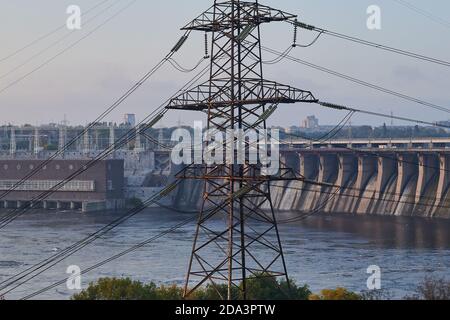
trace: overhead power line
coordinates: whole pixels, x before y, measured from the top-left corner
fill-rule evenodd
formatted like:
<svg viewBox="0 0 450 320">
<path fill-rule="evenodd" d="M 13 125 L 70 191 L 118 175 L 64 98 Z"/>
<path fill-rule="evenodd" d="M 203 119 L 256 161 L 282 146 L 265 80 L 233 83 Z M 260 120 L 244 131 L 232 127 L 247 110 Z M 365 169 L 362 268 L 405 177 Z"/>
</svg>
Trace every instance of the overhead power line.
<svg viewBox="0 0 450 320">
<path fill-rule="evenodd" d="M 25 206 L 14 210 L 8 214 L 0 220 L 0 229 L 2 229 L 9 224 L 18 217 L 26 213 L 30 209 L 32 208 L 34 203 L 41 201 L 45 199 L 62 188 L 66 184 L 74 179 L 82 173 L 86 171 L 94 166 L 100 161 L 106 159 L 117 148 L 123 147 L 127 143 L 129 139 L 134 138 L 137 134 L 135 130 L 129 130 L 126 135 L 125 133 L 120 139 L 101 152 L 97 157 L 89 161 L 81 168 L 74 172 L 63 180 L 59 182 L 52 187 L 30 200 Z M 155 123 L 161 119 L 165 112 L 164 111 L 157 114 L 150 122 Z M 149 129 L 152 125 L 148 125 Z"/>
<path fill-rule="evenodd" d="M 289 21 L 289 23 L 293 24 L 298 27 L 308 30 L 318 32 L 319 34 L 323 34 L 331 36 L 356 43 L 378 49 L 417 59 L 440 65 L 447 67 L 450 67 L 450 62 L 443 60 L 434 58 L 420 54 L 380 44 L 369 41 L 355 37 L 351 36 L 320 28 L 297 21 Z"/>
<path fill-rule="evenodd" d="M 420 8 L 407 1 L 403 0 L 392 0 L 403 6 L 437 23 L 447 28 L 450 28 L 450 23 L 449 21 L 438 16 L 430 12 Z"/>
<path fill-rule="evenodd" d="M 130 2 L 100 24 L 73 43 L 66 47 L 55 55 L 45 61 L 33 69 L 0 89 L 0 94 L 5 92 L 12 87 L 16 85 L 33 74 L 49 64 L 59 57 L 67 52 L 84 40 L 89 37 L 108 23 L 130 7 L 139 0 L 132 0 Z"/>
<path fill-rule="evenodd" d="M 14 220 L 31 209 L 33 203 L 37 201 L 41 201 L 57 191 L 69 181 L 73 180 L 75 178 L 80 174 L 95 165 L 99 161 L 105 158 L 117 148 L 126 144 L 129 139 L 133 139 L 139 133 L 151 127 L 158 122 L 167 111 L 168 110 L 162 108 L 172 99 L 170 98 L 162 104 L 146 117 L 137 125 L 124 134 L 123 134 L 121 138 L 104 150 L 95 158 L 90 161 L 82 168 L 76 171 L 64 180 L 59 183 L 52 188 L 42 193 L 33 199 L 23 207 L 12 211 L 0 220 L 0 229 L 4 228 Z M 207 68 L 205 68 L 188 82 L 185 86 L 188 86 L 194 83 L 206 73 Z M 3 194 L 10 192 L 23 182 L 19 182 Z M 29 178 L 28 176 L 22 179 L 25 180 Z M 53 160 L 53 157 L 47 160 L 48 161 Z M 42 167 L 42 163 L 41 165 L 38 167 Z M 34 174 L 33 172 L 29 174 Z"/>
<path fill-rule="evenodd" d="M 418 124 L 428 125 L 436 127 L 442 127 L 440 128 L 450 129 L 450 126 L 442 124 L 431 122 L 399 116 L 391 115 L 375 112 L 365 110 L 357 109 L 345 106 L 332 103 L 324 102 L 319 101 L 318 104 L 325 107 L 332 109 L 339 110 L 343 110 L 358 113 L 370 115 L 380 117 L 399 120 L 408 122 L 412 122 Z"/>
<path fill-rule="evenodd" d="M 52 48 L 63 42 L 66 39 L 71 36 L 79 30 L 74 30 L 69 33 L 64 35 L 53 42 L 41 50 L 34 54 L 29 58 L 14 67 L 5 73 L 0 75 L 0 80 L 10 75 L 16 71 L 23 67 Z M 105 8 L 104 8 L 93 16 L 83 22 L 83 27 L 96 20 L 97 18 L 122 1 L 123 0 L 117 0 Z"/>
<path fill-rule="evenodd" d="M 62 251 L 36 264 L 0 283 L 0 290 L 5 289 L 15 284 L 19 281 L 22 281 L 13 288 L 9 289 L 8 292 L 9 292 L 22 285 L 38 275 L 39 274 L 46 271 L 49 267 L 49 264 L 53 263 L 52 266 L 56 263 L 66 258 L 61 255 L 64 251 L 67 254 L 74 254 L 73 250 L 79 251 L 92 241 L 85 243 L 88 240 L 94 236 L 93 240 L 97 239 L 96 235 L 103 232 L 114 224 L 119 223 L 115 226 L 122 223 L 139 212 L 132 211 L 130 212 L 104 227 L 88 237 L 73 244 Z M 206 67 L 189 81 L 184 86 L 182 89 L 189 86 L 198 81 L 209 69 Z M 150 202 L 146 202 L 143 204 L 149 205 L 149 203 L 157 203 L 159 199 L 157 198 L 151 198 Z M 177 94 L 176 92 L 172 97 L 165 101 L 160 107 L 165 105 L 169 100 Z M 41 271 L 37 274 L 32 274 L 39 270 Z M 82 247 L 78 246 L 82 245 Z"/>
<path fill-rule="evenodd" d="M 90 236 L 67 248 L 61 252 L 26 270 L 16 275 L 9 279 L 10 283 L 2 282 L 1 290 L 8 288 L 3 294 L 9 293 L 24 284 L 33 279 L 58 263 L 77 252 L 97 239 L 105 235 L 109 231 L 126 221 L 149 205 L 155 203 L 157 204 L 160 194 L 165 193 L 163 189 L 163 192 L 144 202 L 143 206 L 134 209 L 130 212 L 104 227 Z M 108 259 L 88 269 L 84 270 L 84 272 L 88 272 L 116 259 L 149 243 L 149 240 L 142 243 Z M 26 297 L 28 299 L 59 285 L 60 281 L 58 283 L 40 290 Z M 165 189 L 165 190 L 170 188 L 169 193 L 173 190 L 171 186 Z M 196 218 L 190 218 L 187 222 L 192 221 Z M 38 271 L 38 273 L 33 274 L 31 273 Z M 16 284 L 14 287 L 10 288 L 14 284 Z"/>
<path fill-rule="evenodd" d="M 317 186 L 333 188 L 338 188 L 340 192 L 343 188 L 349 191 L 357 191 L 361 193 L 362 191 L 375 193 L 377 190 L 372 190 L 362 189 L 346 186 L 342 186 L 336 185 L 332 183 L 315 181 L 308 179 L 304 176 L 297 170 L 293 168 L 290 169 L 301 178 L 298 181 Z M 402 159 L 398 159 L 397 157 L 388 156 L 365 150 L 351 148 L 346 146 L 343 150 L 347 150 L 359 153 L 397 161 L 400 163 L 410 164 L 414 165 L 421 166 L 440 171 L 444 170 L 440 167 L 430 166 L 425 164 L 421 164 L 419 161 L 415 162 Z M 291 133 L 286 133 L 286 135 L 304 139 L 313 142 L 321 142 L 322 139 L 312 139 L 299 135 Z M 326 134 L 323 136 L 329 136 L 332 132 L 336 131 L 340 131 L 344 128 L 345 123 L 339 127 L 336 127 L 332 129 Z M 447 206 L 433 204 L 432 207 L 435 208 L 447 208 Z M 434 201 L 436 198 L 423 196 L 422 199 Z M 389 195 L 396 196 L 403 196 L 403 194 L 395 193 L 389 193 Z M 422 206 L 428 205 L 419 202 L 417 205 Z M 282 165 L 288 167 L 286 163 L 281 162 Z M 446 169 L 445 172 L 450 172 L 450 170 Z M 283 141 L 277 140 L 281 143 Z M 333 192 L 328 194 L 334 194 Z"/>
<path fill-rule="evenodd" d="M 33 176 L 37 173 L 46 165 L 61 155 L 72 145 L 77 141 L 86 133 L 109 114 L 113 111 L 119 106 L 130 96 L 137 90 L 152 76 L 161 68 L 168 59 L 174 55 L 175 51 L 171 51 L 159 62 L 151 69 L 141 78 L 127 91 L 92 122 L 86 127 L 75 137 L 61 148 L 57 150 L 54 154 L 39 165 L 33 170 L 16 183 L 10 188 L 0 194 L 0 199 L 4 197 L 14 190 L 24 182 Z M 149 120 L 147 116 L 144 120 Z M 161 106 L 158 108 L 161 109 Z"/>
<path fill-rule="evenodd" d="M 309 62 L 270 48 L 263 46 L 262 49 L 266 52 L 276 55 L 283 55 L 285 59 L 291 60 L 292 61 L 323 72 L 358 84 L 396 97 L 428 107 L 436 110 L 445 112 L 450 113 L 450 109 L 446 107 L 439 105 L 417 98 L 386 88 L 364 81 L 324 67 Z"/>
<path fill-rule="evenodd" d="M 61 155 L 72 145 L 82 137 L 89 129 L 93 128 L 96 124 L 113 111 L 119 106 L 132 94 L 148 80 L 156 71 L 160 69 L 166 59 L 163 59 L 154 67 L 148 72 L 134 85 L 124 94 L 118 99 L 101 114 L 89 125 L 79 134 L 61 148 L 56 151 L 51 157 L 44 161 L 28 174 L 10 188 L 0 194 L 0 199 L 4 197 L 14 190 L 24 182 L 36 174 L 46 165 Z"/>
<path fill-rule="evenodd" d="M 53 35 L 61 30 L 66 29 L 66 24 L 63 24 L 43 35 L 39 37 L 20 48 L 7 55 L 2 58 L 0 58 L 0 62 L 6 61 L 7 60 L 15 56 L 25 50 Z M 89 9 L 82 13 L 82 17 L 86 16 L 87 15 L 94 10 L 103 4 L 110 1 L 111 0 L 103 0 L 98 3 Z"/>
<path fill-rule="evenodd" d="M 81 240 L 68 247 L 54 255 L 34 265 L 6 280 L 0 283 L 0 290 L 8 289 L 0 293 L 3 295 L 7 294 L 41 274 L 60 262 L 69 257 L 116 228 L 121 224 L 127 221 L 149 206 L 165 197 L 176 188 L 179 182 L 175 182 L 162 190 L 162 191 L 150 197 L 140 205 L 130 210 L 124 215 L 122 216 Z"/>
<path fill-rule="evenodd" d="M 28 281 L 32 279 L 49 268 L 53 265 L 61 261 L 71 255 L 85 246 L 90 243 L 90 239 L 89 239 L 85 242 L 84 240 L 81 244 L 74 246 L 76 247 L 69 247 L 65 253 L 57 258 L 48 261 L 47 260 L 45 265 L 43 266 L 39 266 L 39 268 L 34 270 L 39 272 L 32 275 L 28 272 L 28 276 L 25 276 L 26 277 L 25 281 Z M 335 109 L 344 110 L 345 110 L 349 111 L 350 117 L 358 109 L 349 109 L 351 108 L 341 106 L 333 105 Z M 24 274 L 22 273 L 19 278 L 14 279 L 14 282 L 8 285 L 12 285 L 20 280 L 24 279 L 24 278 Z M 380 48 L 378 44 L 377 47 L 378 48 L 385 50 L 392 51 L 392 48 L 388 47 Z M 168 187 L 170 190 L 166 189 L 163 193 L 170 192 L 174 189 L 170 189 L 174 185 L 172 185 Z M 321 33 L 331 34 L 332 36 L 332 32 L 331 32 L 321 29 Z M 423 61 L 425 56 L 415 55 L 414 58 L 422 58 Z M 444 62 L 446 61 L 432 59 L 437 61 L 426 60 L 428 61 L 436 63 L 439 61 Z M 24 283 L 25 282 L 21 282 L 17 286 L 9 290 L 13 290 Z M 230 193 L 231 197 L 230 196 L 231 201 L 233 200 L 233 196 L 236 194 Z M 218 210 L 218 211 L 222 209 L 219 205 L 216 209 Z M 229 259 L 233 259 L 235 257 L 230 255 Z M 334 195 L 336 196 L 337 192 L 341 189 L 338 189 Z M 336 34 L 335 35 L 335 36 L 339 35 L 343 37 L 344 35 Z M 247 189 L 243 188 L 242 187 L 241 191 L 244 190 L 245 191 Z M 231 227 L 234 228 L 234 224 L 231 224 Z M 352 38 L 353 40 L 351 41 L 355 41 L 356 38 Z M 363 41 L 365 40 L 358 39 L 356 40 Z M 31 295 L 24 298 L 32 297 Z M 328 107 L 332 107 L 330 103 Z M 95 239 L 98 238 L 96 234 Z M 394 51 L 392 52 L 401 53 L 399 52 L 398 52 Z M 370 44 L 364 43 L 362 43 L 368 45 Z M 231 215 L 231 218 L 233 218 L 233 215 Z M 275 229 L 276 227 L 276 222 L 275 224 Z M 278 235 L 278 230 L 277 232 L 277 237 Z M 281 244 L 280 246 L 280 251 L 281 249 Z M 286 278 L 287 276 L 287 271 L 286 273 Z M 343 108 L 347 108 L 348 109 L 343 109 Z M 347 39 L 345 40 L 349 40 L 351 39 Z M 398 49 L 394 49 L 396 50 L 398 51 Z M 243 223 L 243 221 L 240 222 Z M 431 59 L 433 58 L 428 58 Z M 284 260 L 283 263 L 284 265 Z M 220 269 L 221 265 L 219 268 Z M 244 278 L 245 280 L 245 275 Z M 9 292 L 11 291 L 6 291 Z"/>
<path fill-rule="evenodd" d="M 81 275 L 84 275 L 109 263 L 144 247 L 167 235 L 176 231 L 192 222 L 196 220 L 196 216 L 186 219 L 180 223 L 142 242 L 127 249 L 104 260 L 81 271 Z M 20 299 L 21 300 L 28 300 L 50 290 L 59 286 L 65 283 L 68 279 L 62 279 L 44 288 L 30 294 Z"/>
</svg>

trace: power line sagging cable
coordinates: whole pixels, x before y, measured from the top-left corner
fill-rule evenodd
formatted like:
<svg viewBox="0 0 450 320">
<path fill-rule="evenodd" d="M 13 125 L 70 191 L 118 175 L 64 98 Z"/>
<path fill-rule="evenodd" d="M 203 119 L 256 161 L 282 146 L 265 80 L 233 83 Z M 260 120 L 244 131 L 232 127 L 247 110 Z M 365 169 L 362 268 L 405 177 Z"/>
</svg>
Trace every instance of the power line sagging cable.
<svg viewBox="0 0 450 320">
<path fill-rule="evenodd" d="M 66 29 L 66 24 L 63 24 L 52 30 L 46 33 L 25 45 L 7 55 L 2 58 L 0 58 L 0 62 L 6 61 L 7 60 L 13 57 L 27 49 L 42 41 L 51 36 L 64 29 Z M 98 3 L 84 12 L 82 14 L 82 18 L 83 17 L 87 15 L 94 10 L 104 4 L 110 1 L 111 0 L 103 0 Z"/>
<path fill-rule="evenodd" d="M 175 182 L 162 190 L 161 192 L 152 196 L 138 206 L 130 210 L 125 214 L 90 235 L 48 258 L 32 266 L 0 283 L 0 290 L 6 290 L 0 293 L 4 295 L 9 293 L 41 274 L 60 262 L 74 254 L 93 242 L 102 237 L 112 230 L 116 228 L 121 224 L 127 221 L 149 206 L 159 201 L 170 193 L 178 186 L 179 182 Z"/>
<path fill-rule="evenodd" d="M 52 48 L 56 46 L 77 32 L 77 30 L 72 30 L 67 34 L 63 35 L 47 46 L 30 57 L 7 72 L 0 75 L 0 80 L 10 75 L 16 71 L 23 67 Z M 110 9 L 115 6 L 123 0 L 117 0 L 105 8 L 104 8 L 93 16 L 82 23 L 84 27 L 94 21 Z"/>
<path fill-rule="evenodd" d="M 60 149 L 57 150 L 53 155 L 38 166 L 10 188 L 0 194 L 0 199 L 4 197 L 41 170 L 46 165 L 61 155 L 72 145 L 82 137 L 89 130 L 120 105 L 132 94 L 138 89 L 155 73 L 163 66 L 165 62 L 175 54 L 180 48 L 179 46 L 177 49 L 173 49 L 154 67 L 148 72 L 134 85 L 123 95 L 117 100 L 89 125 L 80 133 Z M 16 212 L 14 211 L 1 219 L 0 229 L 10 222 L 15 218 Z M 149 117 L 162 108 L 162 104 L 160 107 L 144 119 L 139 125 L 144 124 L 145 121 L 149 120 Z M 182 38 L 187 39 L 189 32 L 186 32 Z M 77 171 L 75 174 L 79 174 Z M 111 145 L 109 149 L 111 150 Z"/>
<path fill-rule="evenodd" d="M 406 117 L 385 114 L 377 112 L 370 111 L 358 109 L 345 106 L 332 103 L 318 101 L 317 103 L 322 106 L 328 108 L 338 110 L 342 110 L 357 113 L 365 114 L 380 117 L 399 120 L 413 123 L 438 127 L 446 129 L 450 129 L 450 125 L 441 124 L 433 122 L 430 122 L 422 120 L 414 119 Z"/>
<path fill-rule="evenodd" d="M 450 28 L 450 21 L 449 21 L 438 16 L 430 12 L 420 8 L 407 1 L 403 0 L 392 0 L 403 6 L 439 24 L 447 28 Z"/>
<path fill-rule="evenodd" d="M 0 89 L 0 94 L 6 92 L 7 90 L 21 82 L 33 74 L 46 66 L 56 59 L 60 56 L 64 54 L 84 40 L 89 37 L 108 23 L 130 7 L 139 0 L 132 0 L 130 2 L 100 24 L 73 43 L 66 47 L 55 55 L 45 61 L 33 69 Z"/>
<path fill-rule="evenodd" d="M 0 283 L 0 290 L 3 290 L 15 284 L 16 286 L 7 290 L 9 292 L 24 284 L 41 273 L 44 272 L 55 264 L 52 264 L 49 268 L 49 264 L 53 263 L 59 258 L 63 258 L 55 263 L 57 263 L 66 258 L 60 255 L 66 250 L 66 254 L 70 254 L 74 249 L 80 250 L 86 246 L 85 241 L 90 237 L 84 239 L 77 242 L 63 250 L 63 252 L 60 252 L 36 264 Z M 180 91 L 196 82 L 208 72 L 208 67 L 206 67 L 196 75 L 181 88 Z M 138 213 L 131 212 L 122 217 L 115 221 L 121 223 L 127 220 L 130 214 L 134 215 Z M 96 236 L 95 235 L 104 231 L 104 228 L 108 228 L 109 224 L 108 226 L 102 228 L 98 231 L 89 237 Z M 179 92 L 177 91 L 174 95 L 165 101 L 160 107 L 164 106 L 173 97 Z M 39 274 L 32 274 L 38 270 L 40 270 Z M 155 203 L 158 202 L 159 199 L 155 199 Z M 79 248 L 80 244 L 84 244 L 82 247 Z M 18 281 L 22 281 L 18 284 L 16 284 Z M 171 192 L 172 190 L 168 191 Z M 26 279 L 24 278 L 29 277 Z"/>
<path fill-rule="evenodd" d="M 279 56 L 284 55 L 284 58 L 316 70 L 338 77 L 352 82 L 375 90 L 381 92 L 400 98 L 404 100 L 408 101 L 443 112 L 450 113 L 450 109 L 446 107 L 439 105 L 417 98 L 404 94 L 364 81 L 324 67 L 309 62 L 295 57 L 288 54 L 286 55 L 279 51 L 269 48 L 265 46 L 262 46 L 262 50 L 269 53 Z"/>
<path fill-rule="evenodd" d="M 410 51 L 400 49 L 376 43 L 359 38 L 320 28 L 297 21 L 289 21 L 289 23 L 293 24 L 299 27 L 310 31 L 314 31 L 320 34 L 324 34 L 363 45 L 382 50 L 413 58 L 447 67 L 450 67 L 450 62 L 443 60 L 434 58 L 420 54 L 415 53 Z"/>
<path fill-rule="evenodd" d="M 109 263 L 144 247 L 152 243 L 168 234 L 172 233 L 187 225 L 192 222 L 196 221 L 196 217 L 192 217 L 187 219 L 176 225 L 138 244 L 131 247 L 100 262 L 87 268 L 82 270 L 81 275 L 84 275 Z M 28 300 L 41 294 L 45 292 L 55 288 L 65 283 L 68 279 L 62 279 L 44 288 L 30 294 L 20 299 L 21 300 Z"/>
</svg>

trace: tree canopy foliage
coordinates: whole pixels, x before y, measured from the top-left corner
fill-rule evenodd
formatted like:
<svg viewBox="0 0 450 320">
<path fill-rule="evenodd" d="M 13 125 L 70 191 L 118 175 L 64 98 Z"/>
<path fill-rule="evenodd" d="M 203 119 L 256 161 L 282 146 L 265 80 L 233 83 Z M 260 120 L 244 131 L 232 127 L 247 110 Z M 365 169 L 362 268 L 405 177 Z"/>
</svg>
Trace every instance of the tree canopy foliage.
<svg viewBox="0 0 450 320">
<path fill-rule="evenodd" d="M 72 297 L 73 300 L 181 300 L 183 297 L 183 289 L 175 285 L 166 286 L 164 285 L 158 286 L 154 283 L 144 284 L 138 281 L 134 281 L 129 278 L 117 279 L 119 278 L 101 278 L 96 283 L 92 283 L 84 290 Z M 248 295 L 247 299 L 252 300 L 307 300 L 312 293 L 307 286 L 297 286 L 292 280 L 289 287 L 286 281 L 277 281 L 274 277 L 262 276 L 249 278 L 246 283 Z M 195 300 L 219 300 L 227 296 L 227 286 L 223 284 L 214 285 L 209 285 L 200 288 L 190 295 L 188 299 Z M 240 288 L 235 287 L 231 294 L 237 299 L 243 299 Z M 241 282 L 240 287 L 243 287 Z"/>
</svg>

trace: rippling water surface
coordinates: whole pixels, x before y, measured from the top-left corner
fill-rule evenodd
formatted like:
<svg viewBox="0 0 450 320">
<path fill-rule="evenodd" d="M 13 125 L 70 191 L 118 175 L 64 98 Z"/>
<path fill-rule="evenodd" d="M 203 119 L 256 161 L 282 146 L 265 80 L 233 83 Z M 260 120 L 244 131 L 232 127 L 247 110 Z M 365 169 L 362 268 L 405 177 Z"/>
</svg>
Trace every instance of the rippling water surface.
<svg viewBox="0 0 450 320">
<path fill-rule="evenodd" d="M 351 216 L 337 215 L 332 216 L 318 215 L 303 221 L 280 226 L 289 273 L 297 282 L 309 284 L 313 291 L 341 286 L 357 291 L 366 290 L 367 266 L 377 265 L 382 269 L 382 287 L 390 291 L 395 299 L 412 293 L 417 284 L 427 275 L 450 277 L 450 220 L 429 220 L 407 217 L 400 218 Z M 21 217 L 0 231 L 0 282 L 96 231 L 109 222 L 119 217 L 120 213 L 102 213 L 85 215 L 78 213 L 34 212 Z M 187 215 L 159 209 L 149 209 L 133 218 L 108 234 L 34 279 L 6 295 L 7 299 L 20 298 L 66 277 L 67 266 L 77 265 L 85 269 L 186 219 Z M 139 250 L 93 271 L 82 278 L 83 287 L 101 276 L 129 277 L 146 282 L 153 281 L 160 283 L 183 283 L 195 226 L 191 224 Z M 39 299 L 68 299 L 74 293 L 63 285 L 38 296 Z M 296 213 L 283 213 L 293 218 Z"/>
</svg>

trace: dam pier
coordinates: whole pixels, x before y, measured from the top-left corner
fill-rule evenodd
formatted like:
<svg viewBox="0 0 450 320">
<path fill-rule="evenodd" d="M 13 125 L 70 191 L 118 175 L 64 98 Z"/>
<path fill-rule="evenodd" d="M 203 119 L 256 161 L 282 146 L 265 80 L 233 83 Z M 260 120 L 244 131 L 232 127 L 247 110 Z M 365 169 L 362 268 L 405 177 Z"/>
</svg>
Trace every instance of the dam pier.
<svg viewBox="0 0 450 320">
<path fill-rule="evenodd" d="M 271 189 L 273 205 L 279 211 L 338 213 L 364 215 L 413 216 L 432 218 L 450 218 L 450 139 L 444 138 L 435 139 L 355 139 L 351 142 L 343 140 L 326 141 L 326 143 L 301 140 L 284 141 L 280 148 L 280 158 L 281 166 L 290 167 L 299 177 L 304 177 L 305 181 L 292 181 L 274 182 Z M 202 187 L 200 182 L 184 181 L 174 198 L 175 204 L 180 207 L 198 207 Z"/>
<path fill-rule="evenodd" d="M 274 188 L 274 198 L 276 207 L 283 210 L 310 211 L 320 207 L 322 212 L 335 212 L 357 214 L 374 214 L 383 215 L 436 217 L 449 218 L 450 195 L 449 191 L 450 139 L 435 139 L 407 140 L 398 139 L 394 140 L 354 140 L 350 143 L 341 140 L 329 141 L 325 144 L 319 142 L 293 141 L 281 149 L 281 161 L 302 175 L 309 181 L 330 185 L 330 187 L 306 182 L 287 182 L 285 192 L 280 188 Z"/>
</svg>

